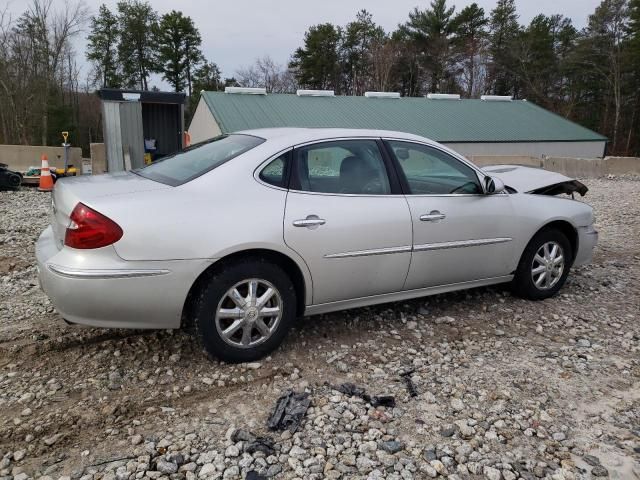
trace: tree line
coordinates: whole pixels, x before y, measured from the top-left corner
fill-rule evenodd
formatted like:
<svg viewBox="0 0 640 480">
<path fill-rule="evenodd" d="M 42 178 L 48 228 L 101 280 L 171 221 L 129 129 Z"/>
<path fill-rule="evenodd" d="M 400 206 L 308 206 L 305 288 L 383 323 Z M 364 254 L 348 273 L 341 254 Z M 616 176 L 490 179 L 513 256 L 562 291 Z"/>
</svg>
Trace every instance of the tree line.
<svg viewBox="0 0 640 480">
<path fill-rule="evenodd" d="M 189 97 L 188 110 L 192 115 L 201 90 L 220 90 L 229 85 L 264 87 L 271 93 L 292 93 L 298 88 L 333 89 L 338 95 L 361 95 L 368 90 L 400 92 L 402 96 L 421 96 L 432 92 L 461 94 L 465 98 L 476 98 L 483 94 L 510 95 L 517 99 L 525 98 L 609 137 L 608 154 L 640 155 L 640 0 L 602 0 L 581 30 L 575 27 L 571 19 L 560 15 L 537 15 L 527 24 L 520 23 L 515 0 L 499 0 L 489 13 L 474 3 L 459 10 L 445 0 L 432 0 L 428 7 L 416 7 L 394 31 L 386 32 L 365 9 L 357 13 L 354 20 L 343 26 L 326 23 L 314 24 L 305 33 L 302 45 L 294 51 L 285 66 L 266 56 L 235 71 L 233 77 L 223 78 L 219 67 L 203 54 L 201 35 L 193 19 L 176 10 L 160 14 L 145 0 L 121 0 L 113 10 L 102 4 L 92 17 L 81 0 L 66 2 L 59 10 L 53 9 L 53 0 L 32 0 L 28 9 L 15 20 L 0 10 L 0 143 L 57 144 L 60 130 L 70 130 L 75 143 L 87 146 L 89 142 L 101 140 L 100 103 L 94 92 L 98 87 L 154 89 L 153 80 L 159 76 L 174 90 L 185 92 Z M 82 79 L 72 41 L 88 26 L 87 49 L 84 53 L 92 68 Z"/>
<path fill-rule="evenodd" d="M 428 93 L 458 93 L 464 98 L 477 98 L 483 94 L 508 95 L 518 99 L 527 99 L 609 137 L 608 154 L 640 154 L 640 0 L 603 0 L 589 17 L 586 27 L 577 30 L 570 18 L 559 15 L 537 15 L 526 25 L 520 24 L 515 0 L 498 0 L 494 9 L 487 13 L 474 2 L 458 11 L 445 0 L 433 0 L 427 8 L 416 8 L 408 14 L 408 19 L 392 32 L 385 32 L 366 10 L 361 10 L 353 21 L 342 27 L 327 23 L 313 26 L 306 32 L 303 45 L 293 53 L 289 66 L 300 85 L 308 88 L 331 89 L 342 95 L 361 95 L 367 90 L 396 91 L 405 96 L 421 96 Z"/>
</svg>

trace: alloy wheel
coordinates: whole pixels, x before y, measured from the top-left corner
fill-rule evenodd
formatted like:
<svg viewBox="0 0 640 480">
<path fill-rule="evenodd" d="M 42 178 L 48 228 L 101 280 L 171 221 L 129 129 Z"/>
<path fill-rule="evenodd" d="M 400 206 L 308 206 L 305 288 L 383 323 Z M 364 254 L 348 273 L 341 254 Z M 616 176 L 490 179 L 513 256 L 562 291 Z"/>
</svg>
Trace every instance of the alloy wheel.
<svg viewBox="0 0 640 480">
<path fill-rule="evenodd" d="M 252 348 L 266 341 L 276 330 L 281 320 L 283 307 L 280 293 L 270 282 L 261 279 L 251 278 L 239 282 L 230 288 L 221 299 L 216 310 L 215 321 L 216 328 L 222 339 L 228 344 L 237 348 Z"/>
<path fill-rule="evenodd" d="M 564 271 L 565 263 L 563 248 L 556 241 L 550 241 L 543 244 L 536 253 L 533 259 L 531 269 L 531 275 L 534 285 L 541 290 L 546 290 L 552 288 L 561 278 Z"/>
</svg>

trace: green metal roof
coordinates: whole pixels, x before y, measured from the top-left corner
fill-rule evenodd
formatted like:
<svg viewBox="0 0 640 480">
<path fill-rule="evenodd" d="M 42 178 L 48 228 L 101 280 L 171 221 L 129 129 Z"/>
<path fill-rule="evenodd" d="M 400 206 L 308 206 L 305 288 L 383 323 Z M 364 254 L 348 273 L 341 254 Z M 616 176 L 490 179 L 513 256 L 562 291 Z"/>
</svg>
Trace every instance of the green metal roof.
<svg viewBox="0 0 640 480">
<path fill-rule="evenodd" d="M 424 98 L 403 97 L 399 99 L 383 98 L 369 98 L 357 96 L 311 97 L 298 96 L 294 94 L 274 94 L 260 95 L 217 92 L 203 92 L 203 97 L 223 133 L 256 128 L 283 127 L 323 127 L 379 129 L 399 131 L 416 134 L 441 142 L 513 142 L 566 141 L 607 141 L 605 137 L 527 101 L 484 101 L 475 99 L 453 100 L 432 100 Z"/>
</svg>

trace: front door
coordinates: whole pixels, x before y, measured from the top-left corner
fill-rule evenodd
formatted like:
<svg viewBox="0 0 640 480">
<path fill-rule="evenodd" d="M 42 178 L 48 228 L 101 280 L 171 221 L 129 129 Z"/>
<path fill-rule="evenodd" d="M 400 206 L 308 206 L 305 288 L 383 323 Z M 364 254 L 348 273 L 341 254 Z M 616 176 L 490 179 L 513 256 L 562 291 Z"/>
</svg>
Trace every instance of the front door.
<svg viewBox="0 0 640 480">
<path fill-rule="evenodd" d="M 412 232 L 411 220 L 406 200 L 389 176 L 390 165 L 383 159 L 376 139 L 349 139 L 329 141 L 302 146 L 294 150 L 290 190 L 287 196 L 284 224 L 285 243 L 304 258 L 311 272 L 313 287 L 313 305 L 321 304 L 398 291 L 402 289 L 410 265 Z"/>
<path fill-rule="evenodd" d="M 409 273 L 404 288 L 411 289 L 453 284 L 509 275 L 513 262 L 513 240 L 516 226 L 514 222 L 512 202 L 508 194 L 484 195 L 476 171 L 463 162 L 444 151 L 427 145 L 409 142 L 389 140 L 387 144 L 397 163 L 412 217 L 413 231 L 413 254 Z"/>
</svg>

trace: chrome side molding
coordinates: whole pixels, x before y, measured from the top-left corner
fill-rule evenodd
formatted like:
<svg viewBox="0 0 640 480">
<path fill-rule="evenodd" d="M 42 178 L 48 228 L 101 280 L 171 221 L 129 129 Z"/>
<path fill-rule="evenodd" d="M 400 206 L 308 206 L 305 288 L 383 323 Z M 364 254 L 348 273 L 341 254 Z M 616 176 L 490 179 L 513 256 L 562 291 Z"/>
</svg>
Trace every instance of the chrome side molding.
<svg viewBox="0 0 640 480">
<path fill-rule="evenodd" d="M 328 259 L 335 258 L 343 258 L 356 257 L 378 255 L 392 254 L 406 252 L 410 252 L 412 248 L 411 246 L 403 246 L 399 247 L 389 247 L 376 249 L 353 251 L 345 252 L 341 253 L 327 254 L 323 256 Z"/>
<path fill-rule="evenodd" d="M 147 277 L 171 274 L 170 270 L 162 269 L 154 270 L 156 269 L 89 269 L 85 270 L 73 269 L 53 264 L 48 264 L 47 267 L 50 271 L 58 275 L 69 278 L 86 279 L 113 279 Z"/>
<path fill-rule="evenodd" d="M 472 246 L 476 246 L 489 245 L 503 243 L 512 241 L 513 238 L 503 237 L 501 238 L 477 239 L 473 240 L 457 241 L 435 243 L 416 245 L 413 246 L 413 251 L 424 251 L 448 249 L 469 247 Z"/>
<path fill-rule="evenodd" d="M 512 238 L 505 237 L 497 238 L 481 239 L 461 241 L 443 242 L 410 246 L 390 247 L 375 249 L 352 251 L 329 254 L 325 254 L 324 258 L 329 259 L 344 258 L 401 253 L 415 251 L 417 252 L 422 251 L 439 250 L 448 249 L 497 244 L 512 241 Z"/>
</svg>

